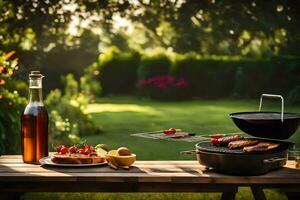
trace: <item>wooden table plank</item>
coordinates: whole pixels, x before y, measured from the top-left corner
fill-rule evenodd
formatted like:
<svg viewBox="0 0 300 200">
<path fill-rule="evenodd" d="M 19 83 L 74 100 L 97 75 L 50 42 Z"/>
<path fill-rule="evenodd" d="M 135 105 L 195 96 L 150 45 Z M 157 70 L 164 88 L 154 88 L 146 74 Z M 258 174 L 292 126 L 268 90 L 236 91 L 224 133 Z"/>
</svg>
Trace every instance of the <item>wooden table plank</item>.
<svg viewBox="0 0 300 200">
<path fill-rule="evenodd" d="M 172 173 L 167 172 L 165 173 L 151 172 L 147 172 L 135 173 L 123 171 L 119 171 L 115 172 L 105 172 L 107 173 L 100 172 L 96 173 L 68 172 L 34 172 L 14 173 L 0 172 L 0 181 L 27 181 L 29 176 L 31 180 L 42 181 L 47 181 L 50 176 L 53 180 L 66 181 L 73 180 L 73 178 L 86 178 L 88 181 L 91 178 L 95 178 L 95 180 L 100 182 L 105 181 L 109 179 L 114 182 L 118 181 L 122 182 L 128 178 L 132 177 L 136 177 L 139 182 L 164 182 L 185 183 L 212 183 L 219 184 L 223 183 L 234 184 L 281 184 L 285 183 L 296 184 L 300 183 L 300 177 L 298 173 L 293 176 L 289 173 L 278 174 L 277 172 L 271 172 L 265 175 L 257 176 L 234 176 L 226 175 L 210 172 L 203 172 L 203 174 L 197 173 L 180 172 Z M 6 180 L 8 176 L 10 178 Z"/>
<path fill-rule="evenodd" d="M 123 169 L 115 171 L 107 166 L 74 168 L 48 167 L 42 167 L 38 165 L 28 164 L 23 163 L 20 155 L 6 155 L 0 157 L 0 184 L 18 182 L 22 183 L 27 182 L 35 183 L 52 182 L 95 182 L 100 184 L 105 182 L 116 183 L 122 183 L 127 182 L 143 184 L 144 183 L 153 183 L 192 184 L 220 184 L 240 185 L 263 184 L 269 184 L 273 185 L 280 184 L 300 184 L 300 172 L 297 168 L 296 170 L 294 161 L 289 161 L 285 167 L 279 170 L 273 171 L 261 176 L 233 176 L 214 172 L 207 170 L 196 161 L 137 161 L 130 170 L 123 170 Z"/>
</svg>

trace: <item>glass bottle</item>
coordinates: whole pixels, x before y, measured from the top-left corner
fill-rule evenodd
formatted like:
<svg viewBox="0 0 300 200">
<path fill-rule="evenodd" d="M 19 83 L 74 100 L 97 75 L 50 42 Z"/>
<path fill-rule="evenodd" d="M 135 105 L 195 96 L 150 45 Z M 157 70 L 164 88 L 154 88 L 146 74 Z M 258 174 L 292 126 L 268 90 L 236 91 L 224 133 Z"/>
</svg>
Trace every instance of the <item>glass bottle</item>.
<svg viewBox="0 0 300 200">
<path fill-rule="evenodd" d="M 21 133 L 22 153 L 23 161 L 26 163 L 38 163 L 39 159 L 40 159 L 48 155 L 48 114 L 46 108 L 44 107 L 42 95 L 42 79 L 44 76 L 38 71 L 32 71 L 29 75 L 29 102 L 24 111 L 21 117 Z"/>
</svg>

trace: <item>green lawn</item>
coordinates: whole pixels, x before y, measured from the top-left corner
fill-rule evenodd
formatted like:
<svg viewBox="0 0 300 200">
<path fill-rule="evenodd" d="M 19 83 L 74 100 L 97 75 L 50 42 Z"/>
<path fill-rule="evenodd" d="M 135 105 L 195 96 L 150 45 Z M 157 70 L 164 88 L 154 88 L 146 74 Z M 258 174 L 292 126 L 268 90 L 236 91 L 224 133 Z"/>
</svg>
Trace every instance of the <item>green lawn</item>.
<svg viewBox="0 0 300 200">
<path fill-rule="evenodd" d="M 97 103 L 89 105 L 87 109 L 97 124 L 102 127 L 104 133 L 98 135 L 85 137 L 89 143 L 94 145 L 98 143 L 105 143 L 111 148 L 116 148 L 120 146 L 126 146 L 136 153 L 139 160 L 168 160 L 195 159 L 194 156 L 190 157 L 180 155 L 180 151 L 194 148 L 195 143 L 180 141 L 170 141 L 146 139 L 130 136 L 130 134 L 134 133 L 166 129 L 171 127 L 178 128 L 188 131 L 194 132 L 198 134 L 207 135 L 214 133 L 230 133 L 239 131 L 228 116 L 228 113 L 246 111 L 257 111 L 259 102 L 256 100 L 234 100 L 230 99 L 216 100 L 198 100 L 179 102 L 159 102 L 147 100 L 141 100 L 134 97 L 112 97 L 99 99 Z M 273 101 L 264 101 L 263 109 L 276 111 L 280 110 L 280 102 Z M 293 112 L 300 112 L 300 105 L 296 106 L 286 105 L 286 111 Z M 300 147 L 300 128 L 290 140 L 297 143 Z"/>
<path fill-rule="evenodd" d="M 162 200 L 160 199 L 167 200 L 217 200 L 221 198 L 221 193 L 138 193 L 140 194 L 132 193 L 25 193 L 25 199 L 32 200 L 70 200 L 68 199 L 75 200 L 137 200 L 135 199 L 142 200 Z M 247 200 L 254 199 L 249 188 L 241 187 L 238 192 L 235 199 L 238 200 Z M 267 199 L 276 200 L 285 200 L 287 199 L 284 194 L 267 189 L 269 190 L 264 190 L 266 195 Z"/>
<path fill-rule="evenodd" d="M 195 144 L 181 141 L 168 141 L 145 139 L 129 136 L 133 133 L 165 129 L 173 127 L 206 135 L 214 133 L 226 133 L 239 131 L 228 116 L 229 113 L 243 111 L 256 111 L 258 108 L 258 100 L 233 100 L 229 99 L 221 100 L 199 100 L 180 102 L 158 102 L 147 100 L 142 100 L 132 97 L 111 97 L 99 99 L 97 103 L 88 106 L 87 112 L 90 113 L 96 123 L 101 126 L 104 132 L 99 135 L 85 137 L 88 143 L 92 144 L 105 143 L 111 148 L 116 148 L 120 146 L 126 146 L 136 153 L 139 160 L 161 160 L 197 159 L 193 156 L 181 156 L 179 151 L 193 149 Z M 158 199 L 170 199 L 175 200 L 188 199 L 192 200 L 197 199 L 219 199 L 221 195 L 216 193 L 210 194 L 172 194 L 168 193 L 154 194 L 138 194 L 82 193 L 52 193 L 27 193 L 24 199 L 41 199 L 45 200 L 55 199 L 59 200 L 68 199 L 72 199 L 76 200 L 83 199 L 97 199 L 101 200 L 114 199 L 124 200 L 139 199 L 155 200 Z M 240 200 L 245 199 L 253 199 L 249 188 L 240 188 L 238 193 L 236 199 Z M 272 190 L 267 190 L 266 194 L 267 198 L 275 200 L 286 199 L 285 196 Z M 264 108 L 270 110 L 280 110 L 280 103 L 266 101 Z M 300 112 L 300 105 L 296 106 L 287 105 L 286 111 L 295 112 Z M 290 140 L 296 142 L 300 147 L 300 128 Z"/>
</svg>

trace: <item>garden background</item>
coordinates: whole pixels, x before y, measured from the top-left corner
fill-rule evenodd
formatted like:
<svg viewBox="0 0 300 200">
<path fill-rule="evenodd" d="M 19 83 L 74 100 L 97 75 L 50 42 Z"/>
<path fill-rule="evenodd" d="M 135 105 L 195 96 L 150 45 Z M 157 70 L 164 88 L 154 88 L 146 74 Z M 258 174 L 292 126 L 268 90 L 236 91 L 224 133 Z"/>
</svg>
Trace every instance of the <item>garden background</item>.
<svg viewBox="0 0 300 200">
<path fill-rule="evenodd" d="M 46 76 L 43 80 L 43 89 L 44 101 L 50 117 L 50 137 L 49 148 L 61 143 L 70 144 L 86 141 L 92 144 L 105 143 L 110 148 L 128 146 L 138 155 L 138 159 L 164 160 L 181 159 L 196 159 L 192 157 L 183 157 L 178 153 L 182 150 L 192 149 L 195 144 L 184 142 L 157 141 L 132 137 L 132 133 L 165 129 L 173 127 L 205 135 L 239 131 L 229 119 L 228 114 L 233 112 L 257 110 L 259 97 L 263 93 L 282 94 L 285 98 L 286 111 L 300 112 L 300 0 L 274 1 L 260 1 L 182 0 L 158 1 L 136 0 L 123 1 L 113 0 L 46 0 L 6 1 L 0 0 L 0 154 L 20 154 L 20 116 L 27 102 L 28 88 L 28 75 L 31 70 L 39 70 Z M 267 100 L 262 107 L 266 110 L 280 110 L 280 102 Z M 299 129 L 290 140 L 300 146 Z M 214 196 L 198 196 L 197 198 L 213 198 Z M 41 198 L 30 194 L 28 198 Z M 101 195 L 96 198 L 109 198 Z M 73 198 L 85 198 L 79 195 Z M 175 198 L 167 195 L 163 198 Z M 247 198 L 242 195 L 237 198 Z M 147 196 L 139 198 L 151 198 Z"/>
</svg>

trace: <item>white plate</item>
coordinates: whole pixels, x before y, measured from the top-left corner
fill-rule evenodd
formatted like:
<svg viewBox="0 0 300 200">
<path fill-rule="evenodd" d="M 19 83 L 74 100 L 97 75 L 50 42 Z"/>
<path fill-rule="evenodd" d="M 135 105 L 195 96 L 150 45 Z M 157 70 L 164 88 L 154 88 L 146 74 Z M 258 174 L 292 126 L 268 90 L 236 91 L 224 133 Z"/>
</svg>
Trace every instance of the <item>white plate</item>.
<svg viewBox="0 0 300 200">
<path fill-rule="evenodd" d="M 46 157 L 45 157 L 39 160 L 40 164 L 43 165 L 59 166 L 68 167 L 84 167 L 93 166 L 106 165 L 107 163 L 106 161 L 101 163 L 97 163 L 85 164 L 63 164 L 55 163 L 52 161 L 50 156 Z"/>
</svg>

